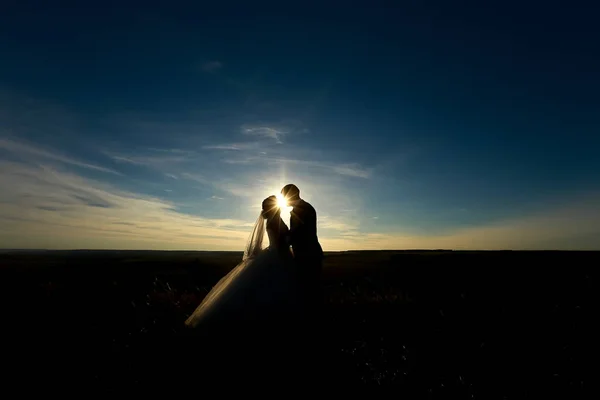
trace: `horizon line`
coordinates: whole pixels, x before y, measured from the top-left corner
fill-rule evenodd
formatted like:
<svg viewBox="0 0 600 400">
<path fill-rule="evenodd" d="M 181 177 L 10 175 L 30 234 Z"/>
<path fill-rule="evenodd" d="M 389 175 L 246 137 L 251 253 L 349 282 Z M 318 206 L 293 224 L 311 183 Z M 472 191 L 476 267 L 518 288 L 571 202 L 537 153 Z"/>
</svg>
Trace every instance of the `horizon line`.
<svg viewBox="0 0 600 400">
<path fill-rule="evenodd" d="M 364 252 L 600 252 L 600 249 L 596 250 L 556 249 L 519 249 L 517 250 L 511 249 L 422 249 L 414 248 L 416 249 L 359 249 L 337 250 L 324 250 L 324 253 Z M 0 253 L 17 252 L 93 252 L 150 252 L 199 252 L 210 253 L 243 253 L 245 250 L 217 250 L 181 249 L 177 250 L 159 249 L 88 249 L 84 248 L 62 249 L 26 248 L 0 248 Z"/>
</svg>

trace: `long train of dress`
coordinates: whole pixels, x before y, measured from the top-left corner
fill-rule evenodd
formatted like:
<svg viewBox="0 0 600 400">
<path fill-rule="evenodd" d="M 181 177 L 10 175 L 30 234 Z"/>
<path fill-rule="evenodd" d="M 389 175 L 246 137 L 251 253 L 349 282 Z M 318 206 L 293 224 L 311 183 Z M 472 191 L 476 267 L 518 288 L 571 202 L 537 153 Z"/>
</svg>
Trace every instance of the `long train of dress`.
<svg viewBox="0 0 600 400">
<path fill-rule="evenodd" d="M 297 275 L 293 258 L 289 256 L 284 256 L 280 253 L 266 249 L 256 256 L 243 261 L 234 268 L 216 284 L 190 317 L 185 322 L 187 326 L 207 330 L 227 329 L 235 325 L 277 319 L 285 315 L 289 316 L 298 304 Z"/>
</svg>

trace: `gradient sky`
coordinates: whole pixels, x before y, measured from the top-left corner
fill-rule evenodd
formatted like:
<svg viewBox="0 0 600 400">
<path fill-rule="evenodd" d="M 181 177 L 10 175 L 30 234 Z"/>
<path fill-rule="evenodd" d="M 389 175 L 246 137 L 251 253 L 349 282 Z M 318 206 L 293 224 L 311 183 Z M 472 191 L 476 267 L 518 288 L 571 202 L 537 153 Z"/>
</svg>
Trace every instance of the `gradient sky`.
<svg viewBox="0 0 600 400">
<path fill-rule="evenodd" d="M 596 10 L 572 1 L 559 3 L 418 1 L 393 6 L 380 2 L 257 3 L 197 2 L 33 2 L 20 0 L 3 3 L 0 18 L 0 248 L 82 248 L 243 250 L 263 198 L 291 182 L 300 186 L 302 196 L 316 207 L 319 218 L 319 234 L 324 250 L 430 248 L 477 249 L 600 249 L 600 35 Z"/>
</svg>

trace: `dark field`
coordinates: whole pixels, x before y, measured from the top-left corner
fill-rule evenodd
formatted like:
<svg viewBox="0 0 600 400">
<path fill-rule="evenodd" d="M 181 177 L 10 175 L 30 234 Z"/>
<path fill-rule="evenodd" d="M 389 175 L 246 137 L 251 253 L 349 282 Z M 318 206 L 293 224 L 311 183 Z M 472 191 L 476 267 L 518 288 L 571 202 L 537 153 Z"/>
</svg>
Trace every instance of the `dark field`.
<svg viewBox="0 0 600 400">
<path fill-rule="evenodd" d="M 302 381 L 338 395 L 363 388 L 388 391 L 413 398 L 547 398 L 586 398 L 596 379 L 598 324 L 598 272 L 600 253 L 574 252 L 413 252 L 352 252 L 327 254 L 323 279 L 325 297 L 321 318 L 313 330 L 319 337 L 315 353 L 281 367 Z M 187 392 L 194 396 L 213 395 L 209 388 L 217 381 L 202 340 L 182 325 L 213 284 L 241 259 L 241 253 L 76 251 L 72 252 L 0 253 L 0 275 L 2 284 L 4 389 L 13 386 L 21 392 L 74 393 L 84 397 L 109 391 L 157 394 Z M 263 394 L 272 390 L 287 399 L 299 388 L 282 388 L 264 372 Z M 220 377 L 231 382 L 222 388 L 230 395 L 242 392 L 234 375 Z M 269 371 L 259 356 L 253 362 L 253 371 Z M 287 347 L 302 345 L 291 334 Z M 222 341 L 208 347 L 218 352 Z"/>
</svg>

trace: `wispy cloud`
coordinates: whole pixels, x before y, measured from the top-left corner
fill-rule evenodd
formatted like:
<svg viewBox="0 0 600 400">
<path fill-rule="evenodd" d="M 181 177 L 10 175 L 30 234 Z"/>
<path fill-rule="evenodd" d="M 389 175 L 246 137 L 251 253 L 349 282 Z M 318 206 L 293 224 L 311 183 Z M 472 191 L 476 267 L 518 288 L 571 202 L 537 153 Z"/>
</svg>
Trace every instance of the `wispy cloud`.
<svg viewBox="0 0 600 400">
<path fill-rule="evenodd" d="M 192 153 L 190 150 L 179 149 L 175 148 L 164 148 L 149 147 L 144 149 L 151 152 L 162 153 L 166 153 L 182 155 L 188 155 Z"/>
<path fill-rule="evenodd" d="M 338 163 L 340 164 L 314 161 L 298 160 L 285 160 L 285 162 L 292 163 L 321 168 L 332 171 L 337 174 L 350 177 L 368 179 L 371 175 L 370 171 L 355 163 Z"/>
<path fill-rule="evenodd" d="M 181 163 L 189 161 L 194 158 L 194 153 L 181 151 L 179 152 L 158 152 L 157 150 L 142 154 L 123 154 L 107 151 L 103 153 L 117 162 L 156 168 L 160 168 L 170 164 Z"/>
<path fill-rule="evenodd" d="M 357 232 L 351 235 L 327 236 L 323 238 L 323 246 L 331 250 L 364 249 L 443 249 L 466 250 L 550 250 L 554 249 L 573 250 L 598 250 L 600 235 L 600 194 L 591 194 L 584 199 L 575 201 L 561 207 L 541 211 L 537 214 L 522 218 L 509 219 L 489 224 L 454 230 L 444 235 L 417 235 L 405 233 L 400 230 L 385 233 L 371 232 Z"/>
<path fill-rule="evenodd" d="M 236 156 L 222 159 L 222 162 L 230 164 L 267 164 L 296 165 L 296 168 L 316 168 L 325 170 L 338 175 L 357 178 L 367 179 L 371 177 L 372 173 L 371 169 L 365 168 L 357 163 L 344 163 L 326 162 L 314 160 L 305 160 L 277 155 L 283 152 L 278 149 L 263 148 L 270 151 L 257 151 L 261 149 L 260 144 L 251 142 L 249 143 L 237 143 L 213 145 L 207 145 L 202 148 L 206 150 L 229 151 L 234 151 Z M 288 149 L 288 152 L 293 152 Z M 275 155 L 268 155 L 271 153 Z"/>
<path fill-rule="evenodd" d="M 202 70 L 206 72 L 213 73 L 219 70 L 223 67 L 223 65 L 220 61 L 214 60 L 213 61 L 209 61 L 202 64 Z"/>
<path fill-rule="evenodd" d="M 359 221 L 354 221 L 350 219 L 343 219 L 330 216 L 326 215 L 320 215 L 318 218 L 318 225 L 319 229 L 331 230 L 336 231 L 336 233 L 354 234 L 358 233 Z"/>
<path fill-rule="evenodd" d="M 333 169 L 338 174 L 347 176 L 368 179 L 371 175 L 371 173 L 357 164 L 340 164 L 336 165 L 325 165 L 325 166 Z"/>
<path fill-rule="evenodd" d="M 112 174 L 120 175 L 120 173 L 112 169 L 81 161 L 68 157 L 57 152 L 22 142 L 18 142 L 10 139 L 0 138 L 0 148 L 9 152 L 21 158 L 35 157 L 37 159 L 48 160 L 83 168 Z"/>
<path fill-rule="evenodd" d="M 59 168 L 12 161 L 0 161 L 0 186 L 11 190 L 0 191 L 0 241 L 3 247 L 22 248 L 119 248 L 242 250 L 253 222 L 226 218 L 216 219 L 180 212 L 173 203 L 154 197 L 122 190 L 110 184 L 86 178 Z M 318 207 L 320 240 L 326 250 L 439 248 L 454 249 L 597 249 L 600 236 L 600 194 L 591 194 L 578 201 L 573 201 L 561 207 L 541 211 L 535 215 L 452 231 L 442 235 L 416 235 L 397 230 L 388 232 L 366 231 L 359 219 L 347 217 L 343 207 L 337 216 L 325 213 Z M 207 182 L 202 176 L 185 175 L 179 178 Z M 255 193 L 239 186 L 240 195 Z M 210 199 L 221 200 L 221 196 L 215 195 Z"/>
<path fill-rule="evenodd" d="M 250 125 L 246 124 L 241 127 L 241 132 L 245 135 L 250 135 L 264 138 L 268 138 L 273 140 L 277 143 L 282 144 L 284 136 L 291 132 L 287 129 L 273 126 L 263 125 Z"/>
<path fill-rule="evenodd" d="M 151 248 L 243 249 L 251 222 L 231 219 L 210 219 L 178 212 L 174 205 L 163 200 L 120 190 L 110 185 L 52 168 L 31 166 L 23 163 L 0 161 L 0 185 L 12 189 L 0 192 L 0 236 L 3 247 L 24 248 Z"/>
<path fill-rule="evenodd" d="M 337 174 L 350 177 L 368 179 L 371 175 L 370 171 L 355 163 L 337 163 L 295 159 L 278 157 L 272 157 L 264 156 L 262 157 L 255 157 L 254 160 L 260 160 L 264 162 L 287 164 L 288 165 L 295 165 L 299 167 L 307 167 L 323 169 Z"/>
<path fill-rule="evenodd" d="M 214 150 L 235 151 L 254 150 L 259 148 L 259 144 L 255 142 L 248 142 L 244 143 L 228 143 L 212 145 L 206 145 L 201 148 L 207 150 Z"/>
<path fill-rule="evenodd" d="M 194 174 L 185 172 L 180 175 L 180 177 L 200 184 L 206 186 L 214 188 L 233 195 L 237 197 L 250 198 L 254 196 L 255 192 L 255 188 L 252 188 L 247 185 L 242 184 L 235 181 L 228 181 L 216 179 L 210 179 L 203 175 L 196 173 Z"/>
<path fill-rule="evenodd" d="M 126 163 L 141 166 L 160 173 L 165 176 L 174 180 L 178 180 L 183 185 L 186 180 L 230 194 L 236 197 L 249 198 L 259 193 L 262 187 L 256 179 L 258 175 L 262 175 L 264 171 L 252 173 L 260 169 L 240 170 L 233 173 L 229 169 L 224 169 L 221 163 L 236 164 L 249 163 L 249 158 L 245 154 L 236 152 L 235 154 L 244 155 L 231 159 L 226 160 L 205 155 L 191 151 L 179 152 L 165 152 L 161 154 L 155 150 L 146 149 L 145 151 L 137 151 L 132 154 L 119 154 L 107 151 L 103 152 L 116 162 Z M 205 146 L 213 150 L 231 147 L 229 146 Z M 237 148 L 247 150 L 252 147 L 241 143 Z"/>
</svg>

